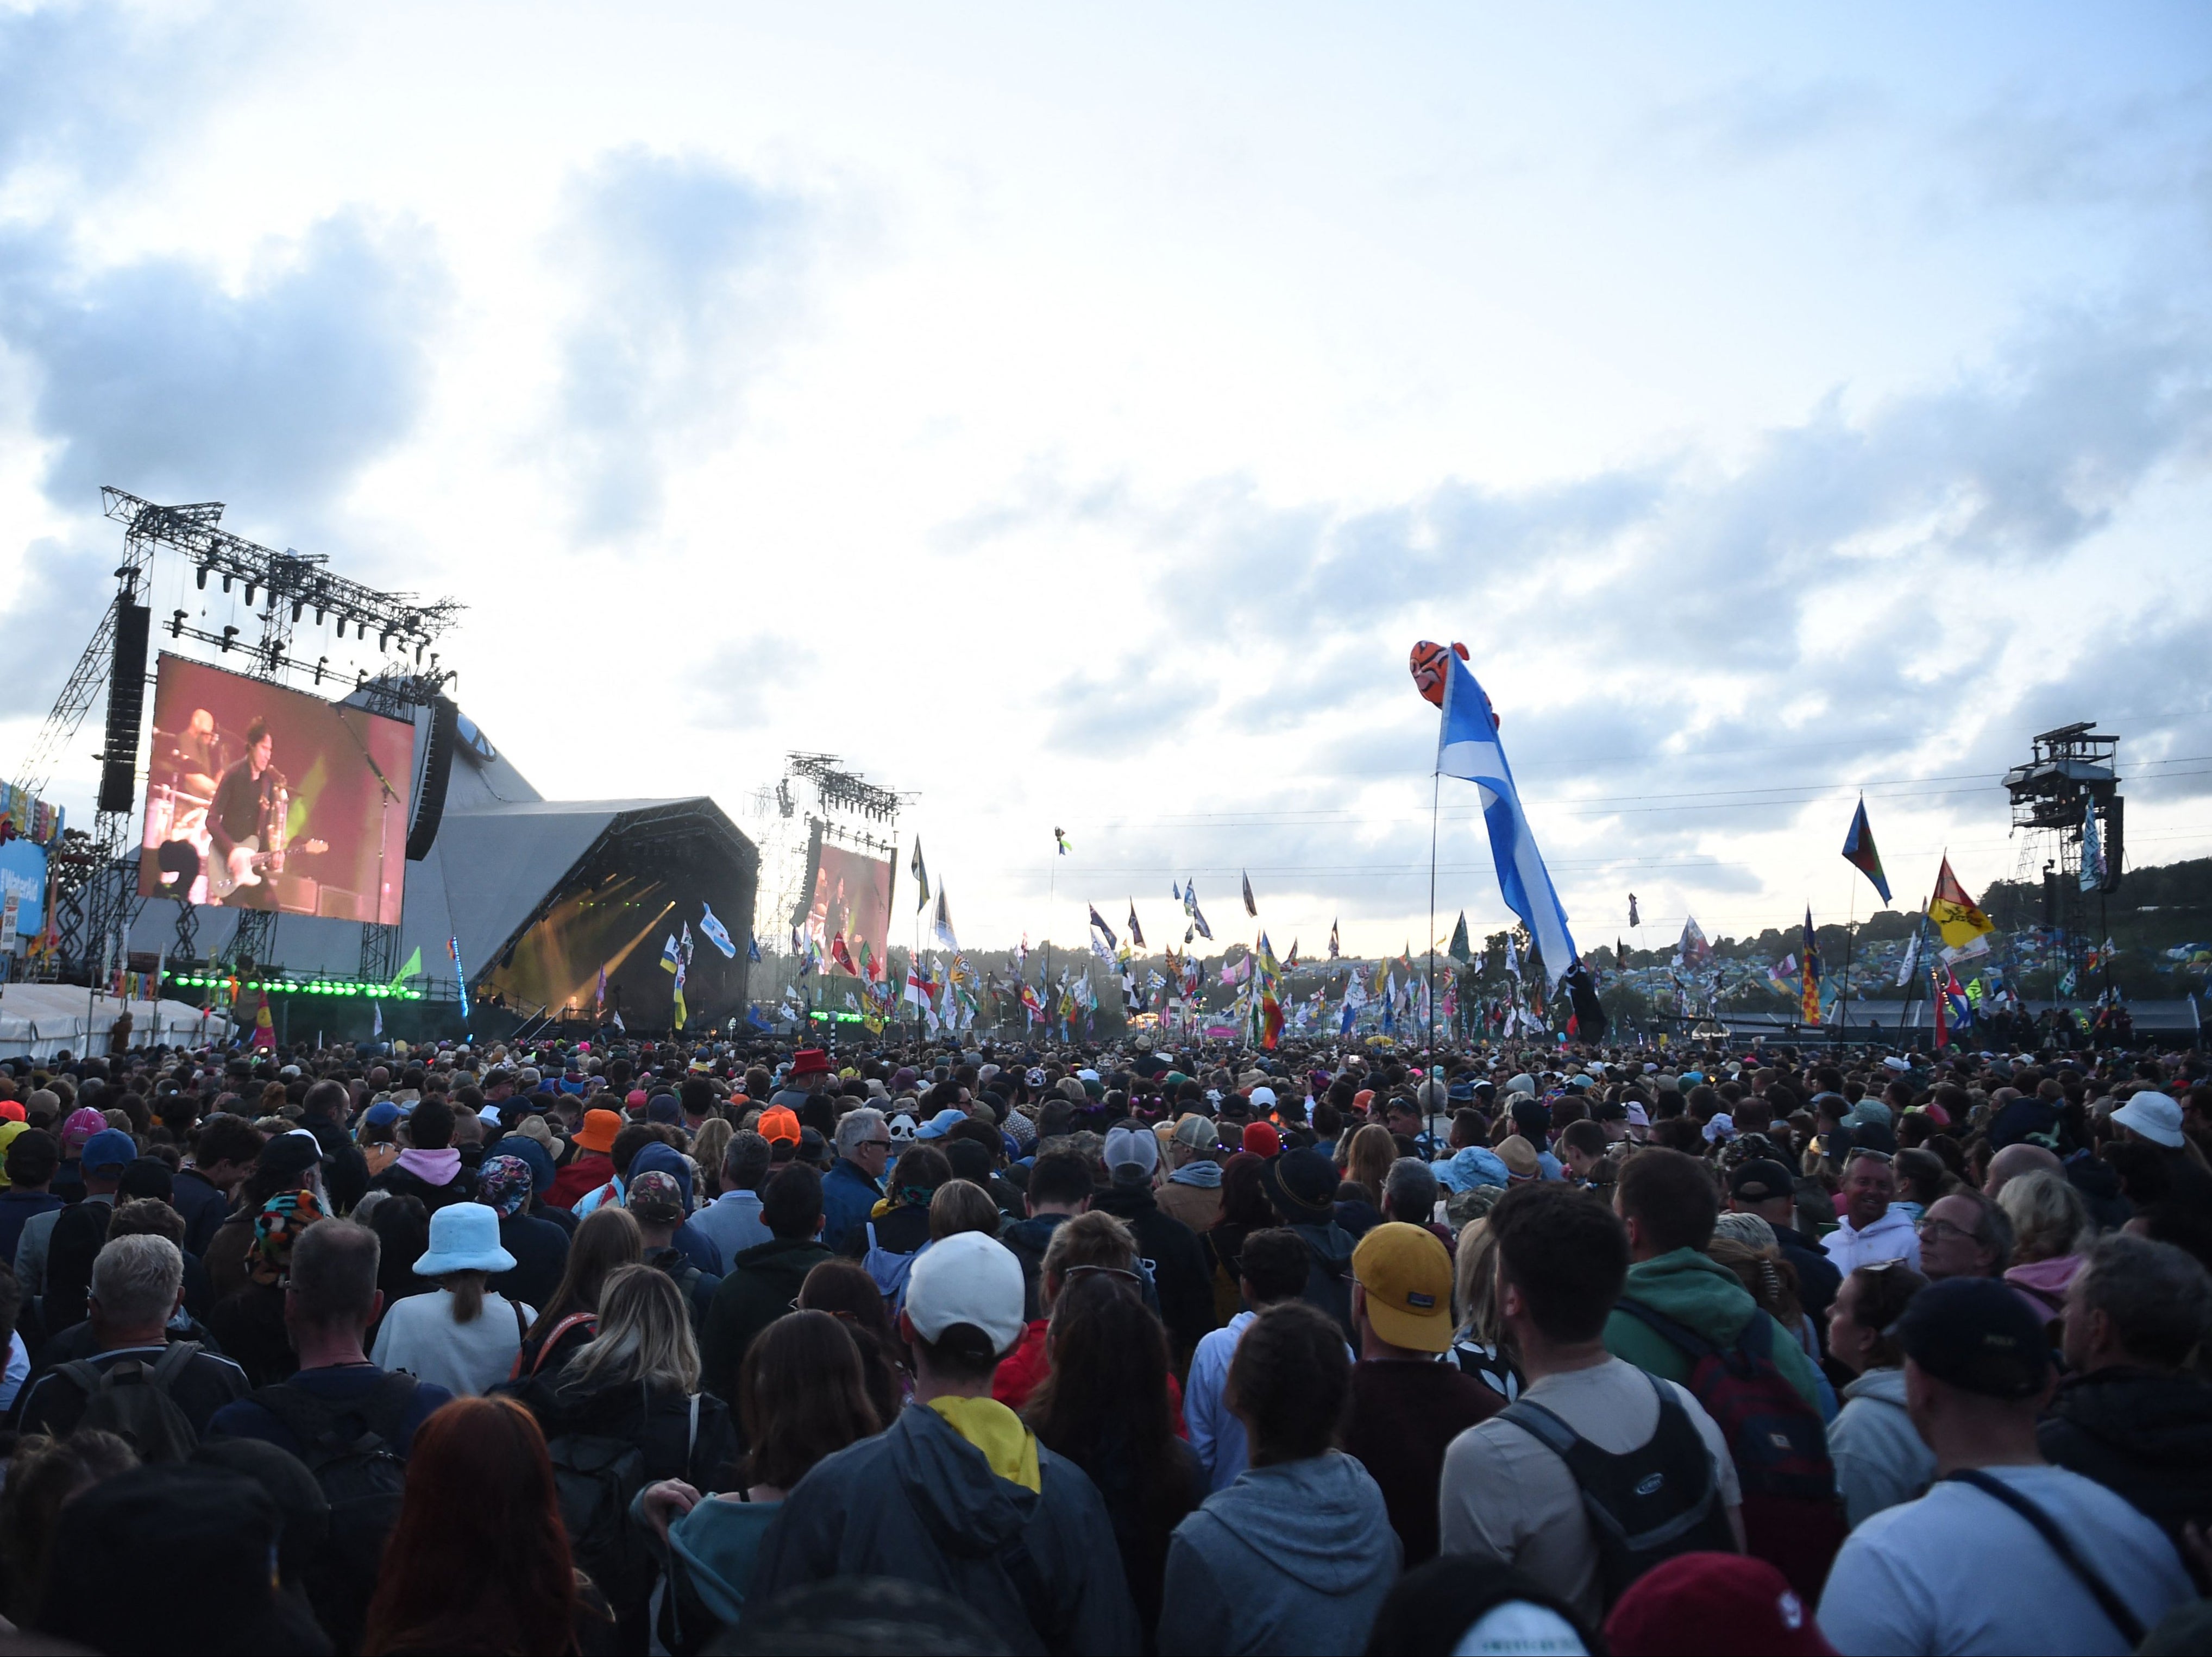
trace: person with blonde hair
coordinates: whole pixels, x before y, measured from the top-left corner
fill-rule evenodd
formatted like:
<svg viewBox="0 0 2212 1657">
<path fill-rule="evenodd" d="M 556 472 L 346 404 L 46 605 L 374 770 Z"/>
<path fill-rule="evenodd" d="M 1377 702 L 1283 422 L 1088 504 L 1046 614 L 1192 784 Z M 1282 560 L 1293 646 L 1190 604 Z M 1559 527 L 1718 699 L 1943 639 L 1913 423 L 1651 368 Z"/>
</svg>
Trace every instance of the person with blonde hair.
<svg viewBox="0 0 2212 1657">
<path fill-rule="evenodd" d="M 967 1180 L 956 1178 L 938 1187 L 929 1204 L 930 1242 L 933 1244 L 948 1236 L 971 1230 L 995 1238 L 1004 1218 L 988 1191 Z"/>
<path fill-rule="evenodd" d="M 2002 1278 L 2046 1324 L 2063 1315 L 2067 1290 L 2096 1235 L 2085 1201 L 2062 1173 L 2039 1169 L 2005 1180 L 1995 1199 L 2011 1223 L 2014 1235 L 2012 1261 Z"/>
<path fill-rule="evenodd" d="M 653 1266 L 629 1263 L 609 1271 L 599 1290 L 596 1335 L 556 1375 L 520 1382 L 514 1393 L 539 1422 L 558 1468 L 588 1459 L 587 1440 L 635 1446 L 642 1456 L 644 1481 L 678 1480 L 710 1493 L 732 1487 L 738 1445 L 726 1405 L 700 1390 L 700 1352 L 682 1292 L 668 1274 Z M 627 1568 L 623 1557 L 594 1557 L 588 1538 L 572 1535 L 580 1563 L 608 1595 L 624 1650 L 643 1648 L 648 1621 L 651 1571 Z"/>
<path fill-rule="evenodd" d="M 1454 1258 L 1454 1313 L 1457 1332 L 1450 1357 L 1463 1372 L 1485 1383 L 1510 1403 L 1518 1397 L 1522 1381 L 1498 1312 L 1495 1238 L 1486 1217 L 1471 1221 L 1460 1232 Z"/>
<path fill-rule="evenodd" d="M 1142 1294 L 1146 1288 L 1134 1237 L 1127 1224 L 1116 1216 L 1095 1210 L 1062 1220 L 1052 1231 L 1040 1267 L 1038 1296 L 1042 1316 L 1028 1322 L 1020 1338 L 999 1365 L 993 1380 L 993 1396 L 1013 1410 L 1022 1410 L 1050 1369 L 1048 1337 L 1052 1308 L 1070 1278 L 1098 1272 L 1127 1282 Z"/>
</svg>

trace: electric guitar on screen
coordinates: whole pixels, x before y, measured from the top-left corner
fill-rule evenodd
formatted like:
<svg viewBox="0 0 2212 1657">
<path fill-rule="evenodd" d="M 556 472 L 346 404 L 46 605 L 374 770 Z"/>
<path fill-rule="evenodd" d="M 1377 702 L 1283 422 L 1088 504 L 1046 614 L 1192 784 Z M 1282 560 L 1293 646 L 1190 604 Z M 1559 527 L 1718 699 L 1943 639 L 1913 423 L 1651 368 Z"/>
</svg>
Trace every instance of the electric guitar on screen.
<svg viewBox="0 0 2212 1657">
<path fill-rule="evenodd" d="M 279 780 L 263 814 L 263 832 L 235 842 L 228 855 L 220 861 L 211 861 L 207 875 L 210 901 L 222 904 L 240 889 L 262 884 L 264 874 L 282 874 L 285 858 L 293 853 L 313 855 L 328 851 L 327 842 L 313 838 L 290 848 L 285 845 L 285 828 L 289 805 L 289 788 Z"/>
</svg>

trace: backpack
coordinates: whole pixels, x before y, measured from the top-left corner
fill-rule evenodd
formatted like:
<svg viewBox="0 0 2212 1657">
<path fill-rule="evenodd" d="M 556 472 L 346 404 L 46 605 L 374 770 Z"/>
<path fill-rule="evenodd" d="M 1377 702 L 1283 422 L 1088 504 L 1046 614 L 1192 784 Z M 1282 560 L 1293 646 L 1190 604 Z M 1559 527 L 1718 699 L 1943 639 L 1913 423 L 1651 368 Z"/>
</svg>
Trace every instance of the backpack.
<svg viewBox="0 0 2212 1657">
<path fill-rule="evenodd" d="M 547 1442 L 560 1513 L 576 1562 L 617 1610 L 649 1596 L 659 1562 L 649 1533 L 630 1519 L 630 1506 L 647 1484 L 643 1449 L 634 1439 L 583 1433 L 562 1433 Z M 696 1444 L 700 1396 L 691 1396 L 685 1472 Z"/>
<path fill-rule="evenodd" d="M 385 1542 L 401 1512 L 405 1464 L 397 1449 L 418 1384 L 411 1375 L 386 1373 L 364 1399 L 347 1404 L 331 1403 L 295 1386 L 281 1383 L 258 1388 L 249 1397 L 284 1427 L 299 1447 L 298 1457 L 314 1477 L 331 1508 L 326 1539 L 307 1571 L 305 1587 L 315 1615 L 342 1651 L 357 1647 L 375 1587 Z"/>
<path fill-rule="evenodd" d="M 932 1246 L 927 1240 L 911 1253 L 901 1253 L 880 1247 L 872 1219 L 865 1223 L 867 1245 L 862 1262 L 884 1300 L 887 1314 L 895 1320 L 903 1304 L 907 1284 L 914 1262 Z"/>
<path fill-rule="evenodd" d="M 1524 1396 L 1508 1405 L 1497 1417 L 1514 1423 L 1560 1457 L 1575 1480 L 1597 1550 L 1600 1586 L 1608 1610 L 1638 1577 L 1669 1558 L 1693 1551 L 1734 1552 L 1734 1543 L 1705 1440 L 1668 1387 L 1646 1375 L 1657 1396 L 1660 1414 L 1650 1440 L 1636 1449 L 1620 1455 L 1599 1450 L 1545 1406 Z"/>
<path fill-rule="evenodd" d="M 189 1461 L 198 1445 L 198 1434 L 169 1392 L 175 1380 L 203 1350 L 198 1341 L 173 1342 L 155 1363 L 127 1357 L 103 1365 L 80 1359 L 58 1366 L 54 1375 L 76 1387 L 88 1400 L 76 1426 L 114 1433 L 132 1445 L 142 1463 Z"/>
<path fill-rule="evenodd" d="M 1631 1299 L 1622 1298 L 1616 1308 L 1651 1328 L 1692 1361 L 1687 1387 L 1718 1426 L 1729 1448 L 1741 1488 L 1747 1552 L 1774 1565 L 1808 1603 L 1815 1603 L 1847 1528 L 1821 1417 L 1782 1373 L 1772 1357 L 1772 1338 L 1778 1326 L 1763 1311 L 1753 1313 L 1731 1348 L 1722 1349 L 1685 1326 Z"/>
</svg>

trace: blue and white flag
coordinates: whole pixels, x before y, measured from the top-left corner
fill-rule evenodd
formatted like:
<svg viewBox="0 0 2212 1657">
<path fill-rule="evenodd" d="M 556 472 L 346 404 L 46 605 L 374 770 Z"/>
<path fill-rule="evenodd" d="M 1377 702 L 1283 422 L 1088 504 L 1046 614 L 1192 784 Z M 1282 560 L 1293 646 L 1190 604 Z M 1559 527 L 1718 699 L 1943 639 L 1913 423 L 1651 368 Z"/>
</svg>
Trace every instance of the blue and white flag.
<svg viewBox="0 0 2212 1657">
<path fill-rule="evenodd" d="M 1502 896 L 1530 933 L 1550 983 L 1556 984 L 1578 959 L 1563 907 L 1539 852 L 1498 737 L 1488 699 L 1464 662 L 1448 655 L 1437 762 L 1439 773 L 1476 783 L 1480 791 Z"/>
<path fill-rule="evenodd" d="M 678 972 L 683 959 L 676 936 L 672 933 L 666 937 L 660 958 L 660 965 L 663 970 L 673 974 Z"/>
<path fill-rule="evenodd" d="M 727 958 L 734 960 L 737 951 L 733 939 L 725 926 L 714 913 L 710 905 L 702 901 L 702 933 Z"/>
<path fill-rule="evenodd" d="M 2106 867 L 2100 838 L 2094 799 L 2085 799 L 2079 882 L 2080 889 L 2084 892 L 2097 891 L 2106 884 Z"/>
<path fill-rule="evenodd" d="M 757 936 L 749 931 L 747 957 L 750 962 L 758 963 L 763 960 Z"/>
</svg>

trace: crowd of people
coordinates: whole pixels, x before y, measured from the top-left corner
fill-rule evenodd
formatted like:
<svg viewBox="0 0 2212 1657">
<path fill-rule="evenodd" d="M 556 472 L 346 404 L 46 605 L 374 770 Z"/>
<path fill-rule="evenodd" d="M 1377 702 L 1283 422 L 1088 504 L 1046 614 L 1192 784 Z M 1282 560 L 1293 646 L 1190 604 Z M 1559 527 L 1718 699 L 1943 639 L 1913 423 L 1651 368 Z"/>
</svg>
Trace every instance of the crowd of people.
<svg viewBox="0 0 2212 1657">
<path fill-rule="evenodd" d="M 0 1064 L 1 1611 L 19 1632 L 98 1652 L 1946 1653 L 2187 1651 L 2212 1648 L 2212 1073 L 2193 1052 L 1490 1045 L 1417 1057 L 1376 1043 L 1175 1048 L 1145 1037 L 1073 1049 L 1012 1039 L 833 1051 L 766 1041 L 177 1050 Z"/>
</svg>

